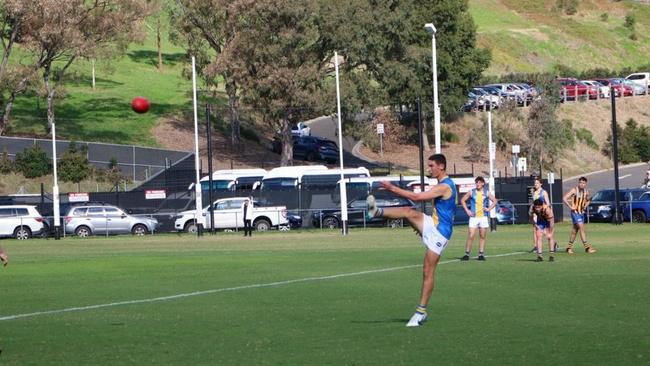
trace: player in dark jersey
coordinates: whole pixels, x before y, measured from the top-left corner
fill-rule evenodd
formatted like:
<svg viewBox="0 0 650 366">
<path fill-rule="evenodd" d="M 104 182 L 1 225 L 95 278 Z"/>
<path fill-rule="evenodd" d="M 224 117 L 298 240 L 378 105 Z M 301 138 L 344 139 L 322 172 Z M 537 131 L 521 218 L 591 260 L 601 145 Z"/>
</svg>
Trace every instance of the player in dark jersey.
<svg viewBox="0 0 650 366">
<path fill-rule="evenodd" d="M 568 244 L 565 250 L 568 254 L 573 254 L 573 244 L 578 233 L 580 234 L 580 238 L 586 253 L 595 253 L 597 250 L 592 247 L 587 241 L 587 237 L 585 229 L 585 215 L 586 209 L 590 202 L 590 195 L 587 189 L 587 178 L 581 176 L 578 181 L 578 186 L 573 188 L 566 193 L 563 198 L 564 203 L 571 209 L 571 217 L 573 225 Z"/>
</svg>

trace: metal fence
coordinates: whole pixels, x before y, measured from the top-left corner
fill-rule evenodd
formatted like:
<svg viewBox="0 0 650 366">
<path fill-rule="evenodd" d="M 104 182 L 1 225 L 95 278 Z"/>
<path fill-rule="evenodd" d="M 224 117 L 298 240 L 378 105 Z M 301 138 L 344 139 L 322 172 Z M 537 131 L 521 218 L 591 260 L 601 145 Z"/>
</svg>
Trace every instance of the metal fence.
<svg viewBox="0 0 650 366">
<path fill-rule="evenodd" d="M 135 181 L 144 181 L 182 160 L 192 156 L 192 153 L 187 152 L 135 146 L 88 142 L 75 142 L 78 148 L 87 147 L 87 158 L 90 164 L 102 169 L 108 169 L 111 159 L 115 159 L 119 168 L 124 176 L 129 177 Z M 52 159 L 52 141 L 45 139 L 10 137 L 0 136 L 0 152 L 6 151 L 10 157 L 14 158 L 16 154 L 31 146 L 38 146 L 45 151 L 48 157 Z M 66 151 L 71 141 L 57 140 L 56 145 L 58 156 Z"/>
</svg>

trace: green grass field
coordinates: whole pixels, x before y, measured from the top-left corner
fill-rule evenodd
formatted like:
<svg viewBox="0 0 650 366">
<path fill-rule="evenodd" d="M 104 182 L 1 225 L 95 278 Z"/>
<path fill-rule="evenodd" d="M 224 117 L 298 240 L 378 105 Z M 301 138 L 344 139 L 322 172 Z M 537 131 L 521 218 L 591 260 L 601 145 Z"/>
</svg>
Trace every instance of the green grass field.
<svg viewBox="0 0 650 366">
<path fill-rule="evenodd" d="M 648 280 L 650 225 L 590 225 L 588 229 L 598 254 L 559 255 L 556 262 L 533 263 L 533 255 L 522 252 L 532 247 L 530 226 L 501 227 L 488 237 L 489 254 L 488 262 L 460 262 L 466 229 L 458 228 L 438 270 L 436 288 L 430 306 L 430 320 L 422 327 L 410 330 L 404 326 L 418 302 L 423 248 L 411 230 L 353 229 L 347 238 L 331 231 L 269 232 L 246 239 L 232 233 L 197 239 L 190 236 L 165 235 L 142 238 L 123 237 L 53 240 L 1 241 L 13 260 L 0 274 L 2 293 L 0 300 L 0 365 L 137 365 L 154 364 L 195 365 L 403 365 L 426 364 L 455 365 L 650 365 L 650 336 L 646 328 L 650 316 Z M 564 243 L 570 226 L 558 226 L 559 243 Z"/>
</svg>

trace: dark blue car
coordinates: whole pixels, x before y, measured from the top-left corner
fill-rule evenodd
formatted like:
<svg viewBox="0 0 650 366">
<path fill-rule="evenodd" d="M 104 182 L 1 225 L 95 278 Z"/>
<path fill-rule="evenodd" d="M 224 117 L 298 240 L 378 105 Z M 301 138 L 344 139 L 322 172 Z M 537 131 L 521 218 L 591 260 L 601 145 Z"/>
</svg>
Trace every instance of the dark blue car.
<svg viewBox="0 0 650 366">
<path fill-rule="evenodd" d="M 293 144 L 293 158 L 310 161 L 324 161 L 330 164 L 336 163 L 339 158 L 339 152 L 337 144 L 330 140 L 312 136 L 292 136 Z M 273 151 L 277 153 L 281 153 L 282 146 L 280 140 L 276 138 L 273 142 Z"/>
<path fill-rule="evenodd" d="M 604 189 L 606 190 L 601 190 L 594 194 L 588 207 L 588 217 L 590 222 L 611 222 L 613 219 L 615 203 L 615 189 Z M 620 212 L 624 213 L 624 208 L 625 204 L 639 199 L 648 190 L 642 189 L 620 189 L 619 194 Z"/>
</svg>

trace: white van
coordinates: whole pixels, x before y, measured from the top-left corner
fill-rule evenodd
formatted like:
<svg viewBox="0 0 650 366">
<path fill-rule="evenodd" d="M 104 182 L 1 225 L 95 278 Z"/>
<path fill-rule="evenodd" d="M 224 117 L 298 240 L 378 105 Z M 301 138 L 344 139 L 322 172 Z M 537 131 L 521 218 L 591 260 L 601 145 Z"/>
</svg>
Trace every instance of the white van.
<svg viewBox="0 0 650 366">
<path fill-rule="evenodd" d="M 212 179 L 212 186 L 214 191 L 234 191 L 238 189 L 254 189 L 268 172 L 264 169 L 252 168 L 250 169 L 241 169 L 219 170 L 213 172 Z M 206 176 L 200 179 L 201 186 L 203 191 L 208 191 L 210 186 L 209 181 L 209 176 Z"/>
<path fill-rule="evenodd" d="M 643 86 L 647 89 L 650 89 L 650 72 L 640 72 L 638 73 L 634 73 L 627 76 L 626 79 L 630 81 Z"/>
</svg>

